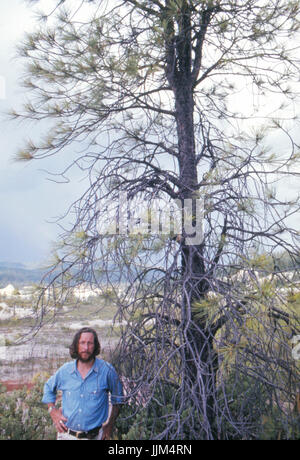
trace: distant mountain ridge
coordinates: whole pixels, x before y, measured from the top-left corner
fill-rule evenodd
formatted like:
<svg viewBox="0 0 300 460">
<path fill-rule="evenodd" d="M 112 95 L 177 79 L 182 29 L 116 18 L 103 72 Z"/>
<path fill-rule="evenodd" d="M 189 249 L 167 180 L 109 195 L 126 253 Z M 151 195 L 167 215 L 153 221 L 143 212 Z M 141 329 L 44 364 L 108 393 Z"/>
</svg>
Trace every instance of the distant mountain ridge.
<svg viewBox="0 0 300 460">
<path fill-rule="evenodd" d="M 18 288 L 28 284 L 39 283 L 43 280 L 43 282 L 47 281 L 48 283 L 55 275 L 55 273 L 58 274 L 57 270 L 47 274 L 47 268 L 35 268 L 29 267 L 21 263 L 9 262 L 0 262 L 0 288 L 4 288 L 9 284 L 11 284 Z M 122 276 L 120 274 L 119 269 L 115 267 L 114 270 L 111 267 L 111 281 L 115 281 L 118 282 L 122 281 Z M 101 274 L 103 275 L 99 275 L 99 280 L 106 279 L 105 274 Z M 90 280 L 89 276 L 85 276 L 87 277 L 81 281 L 83 282 L 89 282 Z M 112 272 L 115 270 L 114 275 Z M 76 270 L 72 273 L 75 274 Z"/>
<path fill-rule="evenodd" d="M 0 261 L 0 268 L 8 268 L 25 269 L 29 267 L 25 267 L 27 266 L 21 263 Z"/>
<path fill-rule="evenodd" d="M 9 262 L 0 262 L 0 287 L 5 287 L 8 283 L 14 284 L 20 286 L 25 284 L 38 283 L 40 282 L 44 273 L 44 270 L 37 268 L 29 268 L 25 265 L 21 263 Z"/>
</svg>

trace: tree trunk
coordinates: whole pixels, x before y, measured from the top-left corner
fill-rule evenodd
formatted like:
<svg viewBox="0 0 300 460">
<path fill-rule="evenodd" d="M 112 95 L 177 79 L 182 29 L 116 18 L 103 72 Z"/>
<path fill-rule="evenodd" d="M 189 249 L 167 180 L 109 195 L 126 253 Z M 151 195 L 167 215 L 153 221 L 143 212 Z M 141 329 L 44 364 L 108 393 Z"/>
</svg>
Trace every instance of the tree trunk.
<svg viewBox="0 0 300 460">
<path fill-rule="evenodd" d="M 202 300 L 208 289 L 208 283 L 203 255 L 203 248 L 202 244 L 194 245 L 186 244 L 186 236 L 183 230 L 182 257 L 182 318 L 181 316 L 183 334 L 186 345 L 183 358 L 185 365 L 185 386 L 188 393 L 195 401 L 197 406 L 202 408 L 203 420 L 208 439 L 214 438 L 212 427 L 214 419 L 214 408 L 213 410 L 216 371 L 213 347 L 213 338 L 207 329 L 205 317 L 200 320 L 196 318 L 192 308 L 195 302 Z M 176 105 L 176 113 L 179 155 L 180 182 L 182 186 L 179 194 L 183 204 L 185 199 L 193 199 L 193 215 L 194 215 L 197 186 L 198 181 L 195 148 L 193 112 L 194 111 L 193 92 L 191 84 L 184 80 L 180 83 L 180 88 L 175 91 Z"/>
</svg>

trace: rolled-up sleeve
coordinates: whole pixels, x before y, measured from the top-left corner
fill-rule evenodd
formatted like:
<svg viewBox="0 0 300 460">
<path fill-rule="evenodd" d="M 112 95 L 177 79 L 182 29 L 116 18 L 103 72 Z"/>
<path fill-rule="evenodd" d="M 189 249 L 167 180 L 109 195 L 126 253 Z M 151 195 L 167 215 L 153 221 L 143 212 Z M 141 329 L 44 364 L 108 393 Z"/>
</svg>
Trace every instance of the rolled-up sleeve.
<svg viewBox="0 0 300 460">
<path fill-rule="evenodd" d="M 111 365 L 108 374 L 108 385 L 111 396 L 111 404 L 113 405 L 122 404 L 124 401 L 123 391 L 123 387 L 118 375 L 115 370 Z"/>
<path fill-rule="evenodd" d="M 51 376 L 45 384 L 44 387 L 42 402 L 46 404 L 49 403 L 55 403 L 56 399 L 57 389 L 58 385 L 59 373 L 57 372 L 52 376 Z"/>
</svg>

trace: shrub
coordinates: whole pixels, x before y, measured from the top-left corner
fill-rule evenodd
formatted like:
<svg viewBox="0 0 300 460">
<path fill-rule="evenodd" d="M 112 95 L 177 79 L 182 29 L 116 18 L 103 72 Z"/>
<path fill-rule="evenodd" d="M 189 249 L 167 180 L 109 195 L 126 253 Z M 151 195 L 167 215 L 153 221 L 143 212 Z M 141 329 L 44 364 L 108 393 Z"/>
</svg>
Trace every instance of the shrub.
<svg viewBox="0 0 300 460">
<path fill-rule="evenodd" d="M 55 431 L 50 418 L 45 410 L 45 405 L 41 402 L 43 387 L 43 383 L 41 379 L 36 379 L 33 387 L 29 390 L 24 388 L 20 390 L 15 390 L 9 393 L 6 392 L 6 388 L 0 384 L 0 440 L 47 440 L 56 439 Z"/>
</svg>

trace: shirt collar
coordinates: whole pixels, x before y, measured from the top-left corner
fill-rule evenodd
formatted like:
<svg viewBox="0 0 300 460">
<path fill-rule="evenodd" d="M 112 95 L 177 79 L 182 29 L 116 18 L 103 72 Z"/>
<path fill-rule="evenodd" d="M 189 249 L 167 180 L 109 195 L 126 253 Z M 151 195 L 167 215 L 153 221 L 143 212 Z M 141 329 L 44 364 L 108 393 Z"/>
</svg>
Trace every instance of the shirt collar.
<svg viewBox="0 0 300 460">
<path fill-rule="evenodd" d="M 75 373 L 76 373 L 77 369 L 77 360 L 78 359 L 74 360 L 70 369 L 70 374 Z M 90 372 L 94 371 L 94 372 L 98 373 L 98 361 L 96 357 L 93 365 L 90 371 Z"/>
<path fill-rule="evenodd" d="M 76 373 L 76 366 L 77 368 L 76 363 L 77 360 L 76 360 L 74 361 L 73 361 L 71 366 L 70 369 L 70 374 L 74 373 L 75 371 Z"/>
</svg>

